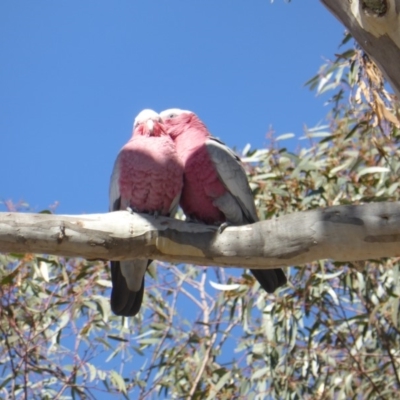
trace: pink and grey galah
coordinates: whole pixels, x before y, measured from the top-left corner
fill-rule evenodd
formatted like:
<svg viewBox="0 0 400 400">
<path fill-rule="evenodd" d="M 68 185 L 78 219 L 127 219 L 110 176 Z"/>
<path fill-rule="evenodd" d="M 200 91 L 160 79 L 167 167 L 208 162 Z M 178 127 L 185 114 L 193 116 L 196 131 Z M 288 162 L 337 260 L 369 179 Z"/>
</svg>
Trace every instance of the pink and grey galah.
<svg viewBox="0 0 400 400">
<path fill-rule="evenodd" d="M 174 142 L 164 129 L 160 117 L 155 111 L 147 109 L 140 112 L 134 121 L 133 134 L 130 140 L 123 147 L 119 153 L 115 162 L 110 182 L 109 201 L 110 211 L 130 209 L 136 212 L 156 215 L 173 216 L 178 206 L 183 184 L 183 168 L 182 163 L 176 151 Z M 144 277 L 148 266 L 152 260 L 138 259 L 137 260 L 117 261 L 111 261 L 112 290 L 111 297 L 111 308 L 115 314 L 125 316 L 134 316 L 139 312 L 142 302 L 144 290 Z"/>
<path fill-rule="evenodd" d="M 191 220 L 200 221 L 207 224 L 220 225 L 225 224 L 238 226 L 257 222 L 258 218 L 252 193 L 243 167 L 239 158 L 223 143 L 211 135 L 205 125 L 193 112 L 179 109 L 170 109 L 159 113 L 167 132 L 175 142 L 177 152 L 183 164 L 184 170 L 184 184 L 180 200 L 180 204 L 187 217 Z M 270 294 L 287 282 L 283 269 L 273 269 L 271 270 L 250 270 L 263 288 Z"/>
</svg>

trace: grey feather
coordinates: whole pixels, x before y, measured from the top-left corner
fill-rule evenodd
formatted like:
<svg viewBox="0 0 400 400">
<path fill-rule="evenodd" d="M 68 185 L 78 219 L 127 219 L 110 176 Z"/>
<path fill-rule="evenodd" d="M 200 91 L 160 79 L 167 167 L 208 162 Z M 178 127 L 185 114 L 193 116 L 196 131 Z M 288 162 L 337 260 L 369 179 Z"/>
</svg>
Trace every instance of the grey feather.
<svg viewBox="0 0 400 400">
<path fill-rule="evenodd" d="M 218 199 L 216 204 L 227 217 L 227 221 L 235 225 L 241 225 L 258 221 L 257 213 L 254 202 L 254 198 L 249 185 L 245 171 L 238 157 L 224 143 L 213 137 L 207 140 L 205 144 L 209 155 L 216 169 L 221 181 L 233 197 L 241 211 L 242 217 L 241 224 L 237 220 L 237 212 L 234 211 L 232 201 L 228 196 L 224 199 Z M 225 206 L 236 221 L 231 221 L 223 210 Z M 223 205 L 224 201 L 226 201 L 227 205 Z"/>
<path fill-rule="evenodd" d="M 241 225 L 246 222 L 244 220 L 244 215 L 241 207 L 237 199 L 231 193 L 227 192 L 223 195 L 213 201 L 213 205 L 219 209 L 225 216 L 227 222 L 233 225 Z"/>
<path fill-rule="evenodd" d="M 134 292 L 138 292 L 141 287 L 143 279 L 147 270 L 148 260 L 144 259 L 139 259 L 135 260 L 120 261 L 121 272 L 126 281 L 128 289 Z"/>
<path fill-rule="evenodd" d="M 120 209 L 120 202 L 119 179 L 119 175 L 120 171 L 119 162 L 120 155 L 119 154 L 114 164 L 113 170 L 111 175 L 109 189 L 109 211 L 115 211 Z"/>
<path fill-rule="evenodd" d="M 250 188 L 246 174 L 240 160 L 231 149 L 222 142 L 215 138 L 211 137 L 205 144 L 209 155 L 217 171 L 219 178 L 226 188 L 229 191 L 212 203 L 225 215 L 227 222 L 233 225 L 242 225 L 258 221 L 257 213 L 254 202 L 254 198 Z M 262 287 L 269 293 L 273 293 L 277 288 L 286 284 L 287 280 L 285 275 L 282 269 L 261 270 L 250 270 Z"/>
<path fill-rule="evenodd" d="M 179 205 L 181 194 L 180 192 L 174 199 L 171 204 L 169 211 L 169 215 L 170 217 L 174 217 L 176 213 L 179 206 Z"/>
<path fill-rule="evenodd" d="M 125 277 L 122 274 L 119 261 L 111 261 L 112 292 L 111 293 L 111 306 L 112 310 L 116 315 L 125 316 L 135 316 L 140 310 L 144 292 L 144 279 L 141 280 L 141 286 L 138 292 L 129 291 Z"/>
</svg>

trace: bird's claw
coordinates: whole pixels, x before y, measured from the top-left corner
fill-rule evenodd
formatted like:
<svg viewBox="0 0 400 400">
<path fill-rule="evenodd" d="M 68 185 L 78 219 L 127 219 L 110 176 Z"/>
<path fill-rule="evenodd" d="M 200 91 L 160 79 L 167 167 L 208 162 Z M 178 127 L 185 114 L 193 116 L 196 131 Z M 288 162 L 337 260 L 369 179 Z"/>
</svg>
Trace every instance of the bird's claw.
<svg viewBox="0 0 400 400">
<path fill-rule="evenodd" d="M 225 229 L 231 225 L 230 223 L 226 222 L 222 223 L 218 228 L 218 233 L 221 234 L 222 234 Z"/>
</svg>

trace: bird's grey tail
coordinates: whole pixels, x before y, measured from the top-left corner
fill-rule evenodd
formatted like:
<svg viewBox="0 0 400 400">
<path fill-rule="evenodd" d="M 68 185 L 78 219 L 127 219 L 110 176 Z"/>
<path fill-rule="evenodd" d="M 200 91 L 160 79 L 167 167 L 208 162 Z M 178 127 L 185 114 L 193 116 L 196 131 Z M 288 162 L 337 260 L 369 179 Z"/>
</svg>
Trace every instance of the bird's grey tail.
<svg viewBox="0 0 400 400">
<path fill-rule="evenodd" d="M 133 291 L 128 288 L 126 279 L 122 274 L 120 262 L 116 261 L 111 261 L 112 292 L 111 293 L 111 308 L 114 314 L 127 317 L 134 316 L 139 312 L 142 303 L 144 291 L 144 275 L 142 279 L 141 285 L 138 291 Z M 147 265 L 151 263 L 150 259 Z"/>
<path fill-rule="evenodd" d="M 282 269 L 260 270 L 262 269 L 251 269 L 251 271 L 254 276 L 266 292 L 272 293 L 278 288 L 286 284 L 287 283 L 287 279 Z"/>
</svg>

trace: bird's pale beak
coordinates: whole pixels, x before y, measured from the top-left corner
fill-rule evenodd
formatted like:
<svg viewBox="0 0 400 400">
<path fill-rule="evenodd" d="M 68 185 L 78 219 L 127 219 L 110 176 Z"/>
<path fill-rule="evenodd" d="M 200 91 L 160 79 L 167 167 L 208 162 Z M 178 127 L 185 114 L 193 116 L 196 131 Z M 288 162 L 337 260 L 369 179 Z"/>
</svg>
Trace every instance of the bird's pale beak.
<svg viewBox="0 0 400 400">
<path fill-rule="evenodd" d="M 160 136 L 163 134 L 165 134 L 165 129 L 162 123 L 156 120 L 155 120 L 150 119 L 146 121 L 146 127 L 149 135 L 152 136 Z"/>
<path fill-rule="evenodd" d="M 148 119 L 146 122 L 147 127 L 151 134 L 153 134 L 154 128 L 154 121 L 152 119 Z"/>
</svg>

